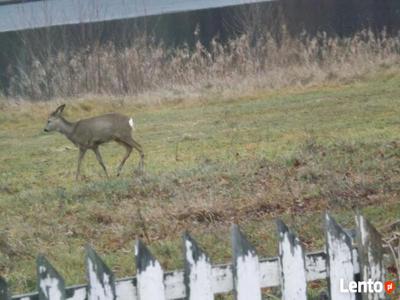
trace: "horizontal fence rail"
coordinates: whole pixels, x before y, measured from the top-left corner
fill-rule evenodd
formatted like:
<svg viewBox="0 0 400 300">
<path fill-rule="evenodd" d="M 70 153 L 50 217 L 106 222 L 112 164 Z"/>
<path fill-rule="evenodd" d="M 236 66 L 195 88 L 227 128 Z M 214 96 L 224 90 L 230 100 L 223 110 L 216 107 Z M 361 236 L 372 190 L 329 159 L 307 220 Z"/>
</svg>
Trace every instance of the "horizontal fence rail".
<svg viewBox="0 0 400 300">
<path fill-rule="evenodd" d="M 277 225 L 279 240 L 279 256 L 270 258 L 260 258 L 237 224 L 232 226 L 231 234 L 233 258 L 232 263 L 224 265 L 213 265 L 209 257 L 188 233 L 183 234 L 184 256 L 185 265 L 184 270 L 164 272 L 161 265 L 144 244 L 140 240 L 136 240 L 135 251 L 137 276 L 116 280 L 111 270 L 90 246 L 86 246 L 86 268 L 88 285 L 66 287 L 63 278 L 44 256 L 39 256 L 37 260 L 37 282 L 38 292 L 24 295 L 11 296 L 6 281 L 0 277 L 0 300 L 135 300 L 192 299 L 200 300 L 214 299 L 214 295 L 233 292 L 236 300 L 262 300 L 261 288 L 280 287 L 283 300 L 307 300 L 307 282 L 326 279 L 328 283 L 330 300 L 354 299 L 373 300 L 386 299 L 384 292 L 359 294 L 340 291 L 340 281 L 345 286 L 356 280 L 385 282 L 385 271 L 383 263 L 382 238 L 373 226 L 361 215 L 356 216 L 356 231 L 346 231 L 329 214 L 325 214 L 326 251 L 306 253 L 299 239 L 282 221 L 278 220 Z"/>
<path fill-rule="evenodd" d="M 12 3 L 6 2 L 7 4 L 0 5 L 0 32 L 13 31 L 61 25 L 75 24 L 96 22 L 125 19 L 147 16 L 214 8 L 260 2 L 273 1 L 271 0 L 153 0 L 149 1 L 125 0 L 43 0 L 30 2 Z"/>
</svg>

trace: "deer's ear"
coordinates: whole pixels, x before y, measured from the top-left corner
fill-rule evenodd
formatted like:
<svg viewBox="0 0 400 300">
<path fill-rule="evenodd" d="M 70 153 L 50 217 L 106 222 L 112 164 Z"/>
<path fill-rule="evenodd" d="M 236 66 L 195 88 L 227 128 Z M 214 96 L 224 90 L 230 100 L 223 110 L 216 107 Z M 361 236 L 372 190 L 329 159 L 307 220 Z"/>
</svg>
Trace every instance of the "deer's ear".
<svg viewBox="0 0 400 300">
<path fill-rule="evenodd" d="M 63 111 L 66 105 L 67 104 L 63 104 L 59 106 L 53 113 L 53 115 L 61 115 L 61 114 Z"/>
</svg>

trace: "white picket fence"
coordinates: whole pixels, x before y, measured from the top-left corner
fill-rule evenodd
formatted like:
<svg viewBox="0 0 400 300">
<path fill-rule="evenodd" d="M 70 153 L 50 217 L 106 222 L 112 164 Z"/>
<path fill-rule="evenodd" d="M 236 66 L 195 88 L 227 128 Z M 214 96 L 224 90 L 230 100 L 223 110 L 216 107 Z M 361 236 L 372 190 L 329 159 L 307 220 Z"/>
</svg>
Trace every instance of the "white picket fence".
<svg viewBox="0 0 400 300">
<path fill-rule="evenodd" d="M 384 292 L 359 294 L 339 292 L 340 279 L 346 287 L 351 280 L 368 280 L 384 282 L 385 278 L 381 237 L 374 227 L 361 215 L 356 216 L 357 228 L 350 233 L 342 228 L 330 215 L 325 214 L 326 250 L 306 254 L 297 236 L 279 219 L 277 223 L 279 238 L 279 257 L 259 259 L 255 251 L 237 225 L 232 225 L 232 238 L 233 260 L 232 264 L 220 265 L 213 265 L 207 255 L 187 233 L 183 235 L 185 269 L 172 272 L 164 272 L 160 264 L 141 241 L 136 242 L 135 250 L 137 277 L 115 280 L 113 273 L 91 247 L 86 248 L 86 264 L 88 284 L 66 288 L 62 277 L 42 255 L 37 258 L 38 292 L 24 295 L 11 296 L 5 280 L 0 278 L 0 300 L 82 300 L 136 300 L 193 299 L 202 300 L 214 299 L 215 294 L 233 293 L 236 300 L 262 300 L 262 288 L 280 287 L 283 300 L 307 300 L 307 282 L 316 280 L 327 279 L 331 300 L 345 299 L 350 300 L 356 299 L 371 300 L 386 299 Z"/>
</svg>

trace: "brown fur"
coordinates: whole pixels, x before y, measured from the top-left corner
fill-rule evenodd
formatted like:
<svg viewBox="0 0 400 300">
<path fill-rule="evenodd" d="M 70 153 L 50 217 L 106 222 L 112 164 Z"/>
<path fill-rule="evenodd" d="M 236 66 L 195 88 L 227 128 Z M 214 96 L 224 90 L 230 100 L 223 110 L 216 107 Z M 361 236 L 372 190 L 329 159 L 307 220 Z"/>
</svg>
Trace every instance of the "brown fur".
<svg viewBox="0 0 400 300">
<path fill-rule="evenodd" d="M 129 122 L 130 118 L 121 114 L 115 113 L 110 113 L 86 119 L 83 119 L 76 122 L 69 122 L 61 116 L 66 104 L 60 106 L 49 116 L 47 124 L 44 130 L 47 132 L 52 131 L 57 131 L 63 134 L 73 143 L 79 148 L 78 167 L 77 165 L 76 179 L 78 179 L 80 174 L 80 168 L 81 162 L 85 154 L 88 149 L 93 150 L 99 163 L 108 177 L 108 173 L 101 156 L 99 149 L 100 145 L 107 142 L 114 141 L 125 147 L 126 153 L 121 162 L 117 170 L 117 176 L 119 176 L 122 168 L 134 148 L 139 152 L 140 156 L 139 168 L 143 170 L 144 160 L 144 155 L 141 145 L 134 140 L 131 134 L 132 128 Z"/>
</svg>

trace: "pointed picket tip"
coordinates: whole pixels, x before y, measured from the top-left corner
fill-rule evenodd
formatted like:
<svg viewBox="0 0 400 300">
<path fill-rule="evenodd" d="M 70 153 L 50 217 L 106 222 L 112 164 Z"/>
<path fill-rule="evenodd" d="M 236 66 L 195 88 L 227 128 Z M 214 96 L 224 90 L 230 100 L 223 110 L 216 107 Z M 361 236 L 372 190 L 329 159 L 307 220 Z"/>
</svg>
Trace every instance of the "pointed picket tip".
<svg viewBox="0 0 400 300">
<path fill-rule="evenodd" d="M 43 255 L 39 255 L 37 258 L 37 264 L 38 292 L 39 300 L 64 300 L 66 299 L 64 279 Z"/>
<path fill-rule="evenodd" d="M 163 270 L 160 264 L 153 256 L 147 247 L 138 239 L 135 245 L 135 250 L 137 273 L 137 286 L 138 296 L 140 300 L 164 300 L 165 296 L 164 275 Z"/>
<path fill-rule="evenodd" d="M 279 254 L 280 274 L 282 298 L 286 300 L 307 300 L 306 267 L 304 249 L 299 239 L 286 225 L 282 220 L 278 219 L 277 222 L 277 227 L 279 238 Z"/>
<path fill-rule="evenodd" d="M 337 237 L 337 238 L 344 239 L 345 242 L 348 246 L 350 249 L 352 246 L 352 239 L 351 232 L 345 229 L 337 223 L 335 219 L 327 212 L 325 214 L 325 221 L 326 233 L 329 233 Z"/>
<path fill-rule="evenodd" d="M 283 238 L 283 234 L 287 233 L 289 232 L 289 228 L 286 225 L 281 219 L 277 219 L 276 221 L 278 233 L 279 234 L 279 238 L 281 239 Z"/>
<path fill-rule="evenodd" d="M 86 264 L 87 278 L 89 283 L 88 288 L 88 300 L 113 300 L 116 298 L 115 283 L 114 275 L 110 269 L 91 246 L 87 244 L 85 247 L 86 257 Z"/>
<path fill-rule="evenodd" d="M 282 245 L 285 240 L 286 237 L 290 245 L 291 250 L 291 254 L 293 255 L 295 254 L 295 250 L 297 249 L 301 250 L 303 256 L 304 258 L 304 248 L 300 240 L 294 232 L 288 228 L 288 227 L 281 219 L 277 219 L 276 223 L 279 237 L 279 242 L 280 246 Z"/>
<path fill-rule="evenodd" d="M 141 240 L 137 239 L 135 245 L 135 249 L 136 265 L 138 272 L 145 271 L 148 266 L 153 265 L 155 264 L 156 260 L 155 258 L 149 250 Z"/>
<path fill-rule="evenodd" d="M 359 238 L 361 238 L 360 242 L 364 243 L 368 240 L 365 240 L 369 238 L 371 241 L 381 243 L 378 245 L 382 245 L 382 236 L 370 222 L 359 212 L 358 212 L 356 216 L 357 232 L 359 235 L 360 233 Z"/>
<path fill-rule="evenodd" d="M 258 300 L 262 299 L 261 293 L 259 260 L 254 247 L 250 243 L 242 232 L 237 224 L 233 224 L 231 230 L 233 254 L 233 270 L 234 292 L 234 296 L 236 300 L 243 300 L 247 299 Z"/>
<path fill-rule="evenodd" d="M 357 235 L 357 242 L 358 246 L 362 249 L 367 249 L 365 254 L 371 254 L 371 259 L 370 263 L 382 263 L 383 255 L 383 246 L 382 248 L 383 243 L 382 236 L 376 229 L 363 215 L 358 212 L 356 216 L 356 220 L 357 228 L 356 227 Z M 368 247 L 371 252 L 369 252 L 367 250 Z"/>
<path fill-rule="evenodd" d="M 242 257 L 243 257 L 249 254 L 249 253 L 254 256 L 256 255 L 256 251 L 255 249 L 250 243 L 246 237 L 241 231 L 239 225 L 235 224 L 233 224 L 231 228 L 232 244 L 233 254 L 235 258 Z"/>
<path fill-rule="evenodd" d="M 210 258 L 199 246 L 195 240 L 190 236 L 188 232 L 185 232 L 182 237 L 184 249 L 185 259 L 184 281 L 186 293 L 186 298 L 192 300 L 210 300 L 214 299 L 212 288 L 212 267 Z"/>
<path fill-rule="evenodd" d="M 10 300 L 11 298 L 8 291 L 8 286 L 6 280 L 2 277 L 0 275 L 0 300 Z"/>
<path fill-rule="evenodd" d="M 327 272 L 327 277 L 330 294 L 332 300 L 355 300 L 355 294 L 350 292 L 341 291 L 339 283 L 343 282 L 344 286 L 349 286 L 350 282 L 354 281 L 354 262 L 352 244 L 352 240 L 348 233 L 326 212 L 325 215 L 326 237 L 326 248 L 327 256 L 326 260 Z"/>
<path fill-rule="evenodd" d="M 206 252 L 203 250 L 201 248 L 196 241 L 192 238 L 188 232 L 185 232 L 182 236 L 182 238 L 184 245 L 185 260 L 188 262 L 194 261 L 195 262 L 199 261 L 200 258 L 205 257 L 208 263 L 209 261 L 210 263 L 210 259 Z M 190 255 L 190 258 L 187 256 Z"/>
<path fill-rule="evenodd" d="M 301 243 L 296 234 L 290 230 L 286 224 L 280 219 L 277 219 L 276 224 L 277 222 L 277 228 L 280 242 L 281 241 L 282 241 L 286 235 L 289 240 L 290 244 L 294 246 L 299 246 L 303 247 Z"/>
<path fill-rule="evenodd" d="M 92 262 L 94 263 L 94 267 L 96 267 L 96 270 L 99 271 L 109 274 L 111 276 L 110 279 L 114 280 L 114 276 L 111 270 L 106 264 L 92 247 L 88 244 L 85 245 L 86 259 L 87 267 L 89 263 Z"/>
<path fill-rule="evenodd" d="M 356 216 L 357 230 L 357 246 L 360 268 L 361 279 L 365 281 L 371 280 L 374 282 L 378 281 L 385 282 L 385 268 L 383 262 L 383 243 L 381 234 L 376 229 L 359 211 Z M 382 291 L 381 293 L 367 294 L 366 293 L 362 295 L 362 299 L 371 299 L 376 300 L 385 299 L 385 293 Z"/>
</svg>

